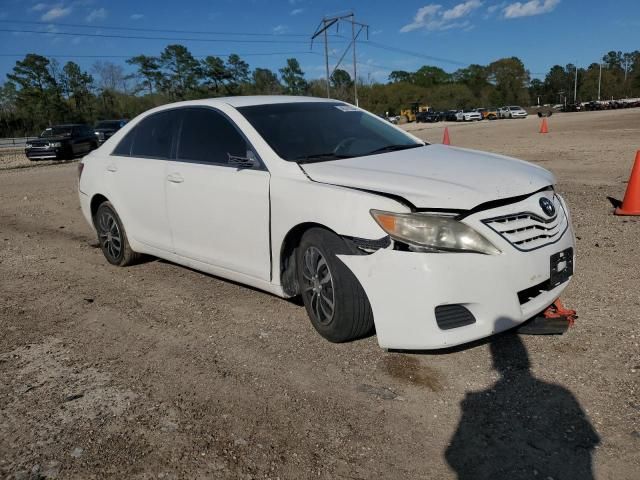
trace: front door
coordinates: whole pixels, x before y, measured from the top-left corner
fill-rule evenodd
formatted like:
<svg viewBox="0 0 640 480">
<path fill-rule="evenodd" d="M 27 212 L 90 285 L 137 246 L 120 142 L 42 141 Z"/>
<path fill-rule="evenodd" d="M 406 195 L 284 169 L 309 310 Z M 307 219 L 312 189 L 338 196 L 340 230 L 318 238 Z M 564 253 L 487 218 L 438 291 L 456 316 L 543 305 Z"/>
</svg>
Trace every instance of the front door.
<svg viewBox="0 0 640 480">
<path fill-rule="evenodd" d="M 206 107 L 194 107 L 182 109 L 179 138 L 175 160 L 168 163 L 166 184 L 167 208 L 175 252 L 179 255 L 263 280 L 270 280 L 269 186 L 270 178 L 269 173 L 262 165 L 251 168 L 239 168 L 229 163 L 229 157 L 247 157 L 253 155 L 251 147 L 234 125 L 225 115 L 214 109 Z"/>
</svg>

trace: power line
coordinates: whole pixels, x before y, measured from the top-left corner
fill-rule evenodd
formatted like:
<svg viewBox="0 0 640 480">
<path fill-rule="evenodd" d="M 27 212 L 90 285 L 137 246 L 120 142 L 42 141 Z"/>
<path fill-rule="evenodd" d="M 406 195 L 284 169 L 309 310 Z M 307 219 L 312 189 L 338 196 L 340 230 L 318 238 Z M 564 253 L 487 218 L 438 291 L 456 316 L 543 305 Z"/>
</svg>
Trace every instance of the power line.
<svg viewBox="0 0 640 480">
<path fill-rule="evenodd" d="M 161 29 L 130 27 L 125 27 L 109 25 L 93 25 L 69 23 L 11 20 L 0 20 L 0 23 L 31 25 L 53 26 L 77 28 L 86 28 L 110 30 L 133 31 L 144 32 L 192 34 L 215 35 L 244 36 L 265 36 L 288 37 L 293 37 L 308 38 L 307 34 L 282 33 L 268 32 L 264 33 L 252 32 L 209 31 L 185 30 Z"/>
<path fill-rule="evenodd" d="M 83 55 L 71 54 L 67 55 L 63 54 L 38 54 L 44 57 L 51 58 L 131 58 L 136 55 Z M 240 56 L 266 56 L 289 55 L 306 55 L 310 54 L 315 55 L 320 55 L 320 53 L 308 51 L 298 51 L 296 52 L 275 52 L 253 53 L 234 53 Z M 202 58 L 209 56 L 217 56 L 222 57 L 231 55 L 231 53 L 210 53 L 205 55 L 192 55 L 193 57 Z M 26 57 L 27 53 L 21 54 L 0 54 L 0 57 Z"/>
<path fill-rule="evenodd" d="M 0 32 L 13 33 L 30 33 L 44 35 L 83 37 L 110 38 L 126 39 L 149 40 L 176 41 L 211 42 L 234 43 L 251 43 L 255 44 L 274 43 L 295 44 L 299 45 L 304 43 L 300 41 L 288 40 L 254 39 L 219 39 L 176 37 L 155 37 L 113 34 L 82 33 L 80 32 L 66 32 L 52 31 L 32 30 L 0 29 Z"/>
<path fill-rule="evenodd" d="M 439 57 L 432 56 L 400 48 L 389 46 L 373 41 L 362 42 L 363 45 L 373 46 L 372 47 L 412 56 L 442 63 L 447 63 L 460 66 L 467 66 L 470 64 L 467 62 L 463 62 L 456 60 Z"/>
</svg>

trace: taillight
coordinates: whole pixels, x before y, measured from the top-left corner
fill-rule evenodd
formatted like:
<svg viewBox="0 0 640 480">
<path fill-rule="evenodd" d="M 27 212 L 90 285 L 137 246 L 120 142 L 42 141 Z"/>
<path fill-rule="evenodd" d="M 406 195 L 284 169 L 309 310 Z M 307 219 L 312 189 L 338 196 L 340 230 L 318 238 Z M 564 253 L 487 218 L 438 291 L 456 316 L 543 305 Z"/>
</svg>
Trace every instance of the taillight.
<svg viewBox="0 0 640 480">
<path fill-rule="evenodd" d="M 84 168 L 84 164 L 82 161 L 78 163 L 78 180 L 79 182 Z"/>
</svg>

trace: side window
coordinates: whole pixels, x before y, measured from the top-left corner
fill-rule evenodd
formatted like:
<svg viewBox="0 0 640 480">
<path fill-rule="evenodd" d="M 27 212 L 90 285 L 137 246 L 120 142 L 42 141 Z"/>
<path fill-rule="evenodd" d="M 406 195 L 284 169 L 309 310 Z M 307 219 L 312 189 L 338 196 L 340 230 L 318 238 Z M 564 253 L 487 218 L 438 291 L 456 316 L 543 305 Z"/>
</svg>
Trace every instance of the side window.
<svg viewBox="0 0 640 480">
<path fill-rule="evenodd" d="M 247 157 L 248 145 L 244 138 L 224 115 L 211 109 L 205 108 L 192 108 L 183 110 L 183 119 L 177 154 L 178 160 L 187 160 L 205 163 L 227 164 L 230 156 Z"/>
<path fill-rule="evenodd" d="M 134 128 L 128 132 L 115 148 L 112 153 L 113 155 L 124 156 L 131 156 L 131 147 L 132 147 L 136 131 L 136 128 Z"/>
<path fill-rule="evenodd" d="M 150 116 L 142 120 L 135 128 L 136 133 L 131 150 L 131 156 L 160 158 L 161 159 L 169 159 L 171 155 L 172 140 L 175 128 L 175 119 L 176 115 L 174 111 L 164 111 Z"/>
</svg>

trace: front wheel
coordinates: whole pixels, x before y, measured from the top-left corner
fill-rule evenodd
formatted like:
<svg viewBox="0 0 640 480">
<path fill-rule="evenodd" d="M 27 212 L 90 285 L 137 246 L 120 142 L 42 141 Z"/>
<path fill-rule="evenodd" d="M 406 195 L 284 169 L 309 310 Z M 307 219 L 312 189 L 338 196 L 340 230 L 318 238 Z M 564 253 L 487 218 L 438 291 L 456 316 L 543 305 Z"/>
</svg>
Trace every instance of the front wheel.
<svg viewBox="0 0 640 480">
<path fill-rule="evenodd" d="M 297 253 L 296 263 L 299 283 L 303 301 L 312 324 L 317 331 L 327 340 L 337 343 L 359 338 L 371 332 L 373 328 L 373 316 L 368 299 L 361 285 L 351 271 L 335 256 L 342 254 L 351 255 L 358 254 L 344 240 L 333 233 L 320 228 L 312 228 L 303 235 Z"/>
<path fill-rule="evenodd" d="M 97 232 L 101 250 L 109 263 L 118 266 L 126 266 L 130 265 L 139 259 L 140 254 L 132 250 L 130 246 L 122 223 L 113 206 L 110 202 L 106 201 L 99 206 L 94 218 L 94 223 Z"/>
</svg>

